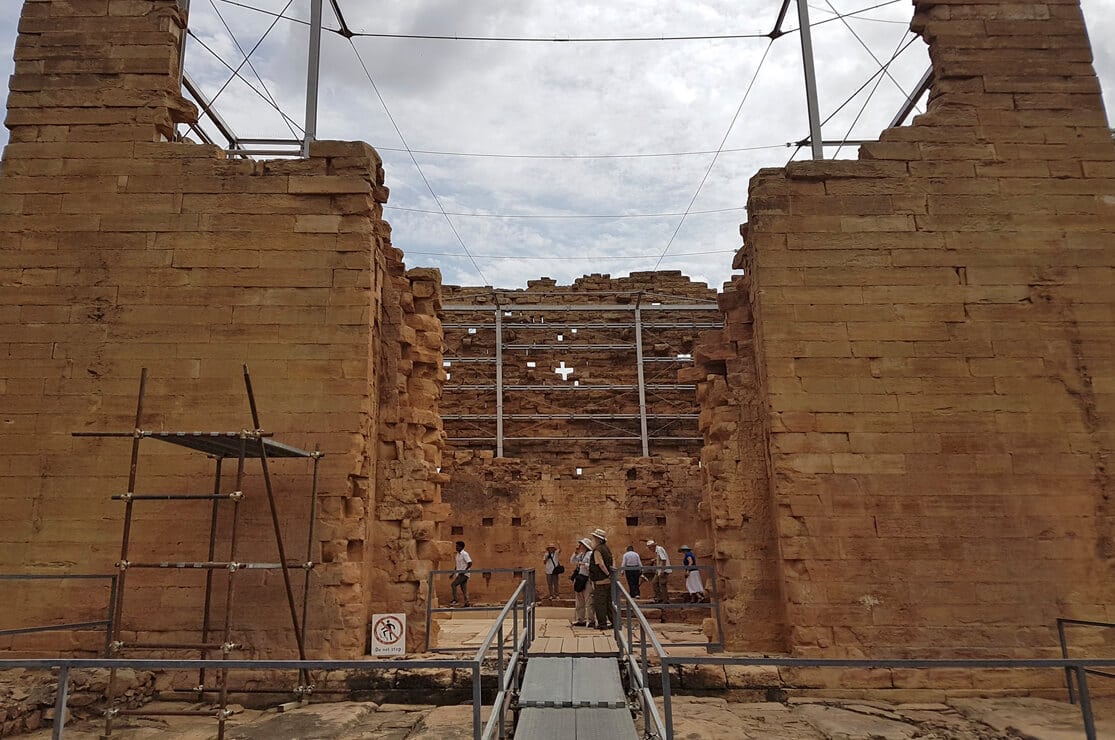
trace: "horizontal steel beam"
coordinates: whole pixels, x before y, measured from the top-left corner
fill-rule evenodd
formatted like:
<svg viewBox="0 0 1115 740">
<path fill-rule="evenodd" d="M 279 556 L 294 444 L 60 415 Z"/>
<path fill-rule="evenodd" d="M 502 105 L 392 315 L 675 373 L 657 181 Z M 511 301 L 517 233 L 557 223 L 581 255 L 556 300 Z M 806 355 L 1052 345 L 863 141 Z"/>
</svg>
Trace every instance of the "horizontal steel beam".
<svg viewBox="0 0 1115 740">
<path fill-rule="evenodd" d="M 634 384 L 630 385 L 505 385 L 503 390 L 512 391 L 582 391 L 605 390 L 637 390 L 638 386 Z M 647 390 L 669 390 L 696 391 L 696 386 L 692 384 L 647 384 Z M 464 384 L 458 385 L 450 384 L 445 386 L 445 390 L 492 390 L 496 389 L 496 384 Z"/>
<path fill-rule="evenodd" d="M 611 330 L 635 328 L 635 322 L 593 323 L 503 323 L 503 329 L 564 330 L 576 329 L 580 331 L 599 330 Z M 643 322 L 641 326 L 645 329 L 706 328 L 723 328 L 723 322 Z M 471 323 L 442 323 L 442 329 L 459 329 L 488 328 L 490 324 L 479 322 Z"/>
<path fill-rule="evenodd" d="M 503 419 L 520 420 L 555 419 L 583 420 L 606 419 L 641 419 L 640 414 L 636 413 L 630 414 L 588 414 L 569 413 L 565 414 L 505 414 Z M 489 420 L 497 418 L 495 414 L 442 414 L 441 419 L 446 420 Z M 698 419 L 700 414 L 669 414 L 647 413 L 647 419 Z"/>
<path fill-rule="evenodd" d="M 636 434 L 632 436 L 548 436 L 526 437 L 504 437 L 504 441 L 628 441 L 641 443 L 641 436 Z M 679 437 L 650 435 L 650 440 L 671 441 L 683 441 L 704 442 L 702 437 Z M 495 436 L 490 437 L 446 437 L 450 441 L 490 442 L 495 440 Z"/>
<path fill-rule="evenodd" d="M 502 304 L 498 306 L 492 305 L 443 304 L 441 310 L 445 312 L 478 312 L 491 313 L 498 309 L 505 313 L 524 312 L 576 312 L 591 313 L 599 311 L 619 311 L 634 312 L 636 304 L 596 304 Z M 637 306 L 642 311 L 689 311 L 720 312 L 717 304 L 686 304 L 650 303 Z"/>
<path fill-rule="evenodd" d="M 543 349 L 558 348 L 567 349 L 571 346 L 579 350 L 588 348 L 597 349 L 633 349 L 635 345 L 593 345 L 589 346 L 583 345 L 505 345 L 504 349 Z M 463 357 L 445 356 L 442 363 L 481 364 L 495 362 L 496 357 Z M 643 357 L 643 363 L 693 362 L 692 356 L 683 358 L 675 357 Z"/>
</svg>

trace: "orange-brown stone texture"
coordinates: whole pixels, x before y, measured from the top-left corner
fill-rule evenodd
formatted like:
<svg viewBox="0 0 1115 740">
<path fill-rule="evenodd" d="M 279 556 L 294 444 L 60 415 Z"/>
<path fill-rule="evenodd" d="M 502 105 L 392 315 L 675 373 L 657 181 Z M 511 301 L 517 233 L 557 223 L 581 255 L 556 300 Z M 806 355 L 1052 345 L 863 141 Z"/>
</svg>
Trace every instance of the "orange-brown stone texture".
<svg viewBox="0 0 1115 740">
<path fill-rule="evenodd" d="M 1055 618 L 1115 619 L 1115 548 L 1110 460 L 1115 434 L 1115 154 L 1078 2 L 1011 3 L 916 0 L 914 26 L 928 43 L 935 77 L 927 112 L 907 127 L 888 129 L 853 162 L 805 162 L 759 172 L 751 181 L 745 244 L 736 261 L 746 272 L 723 293 L 727 329 L 698 350 L 704 371 L 705 460 L 720 462 L 710 490 L 717 557 L 729 568 L 743 542 L 749 507 L 769 513 L 786 646 L 797 654 L 841 656 L 1036 655 L 1056 650 Z M 737 648 L 750 645 L 749 590 L 741 590 L 730 602 Z"/>
<path fill-rule="evenodd" d="M 310 586 L 309 655 L 347 657 L 362 652 L 369 613 L 385 609 L 413 612 L 412 637 L 420 635 L 424 599 L 418 585 L 439 556 L 440 477 L 440 277 L 435 270 L 406 270 L 381 213 L 387 194 L 379 155 L 364 143 L 318 142 L 307 159 L 288 161 L 231 160 L 217 147 L 174 141 L 174 124 L 197 114 L 179 95 L 180 47 L 187 19 L 178 2 L 28 0 L 24 5 L 6 123 L 11 132 L 0 179 L 0 349 L 0 441 L 0 562 L 4 571 L 111 572 L 119 554 L 123 506 L 108 499 L 126 489 L 130 440 L 72 438 L 71 430 L 132 430 L 140 368 L 150 370 L 142 429 L 234 431 L 252 427 L 240 366 L 249 365 L 264 427 L 283 442 L 324 453 L 319 479 L 319 521 L 311 558 L 319 563 Z M 197 640 L 204 580 L 201 572 L 131 571 L 128 576 L 123 639 L 174 630 L 172 640 Z M 209 504 L 186 501 L 169 503 L 137 502 L 130 560 L 206 560 Z M 232 636 L 252 654 L 294 655 L 289 613 L 278 573 L 238 572 Z M 136 492 L 208 493 L 212 466 L 199 454 L 142 442 Z M 305 555 L 311 468 L 307 462 L 271 461 L 288 556 L 300 562 Z M 258 465 L 249 461 L 238 560 L 275 562 L 277 555 Z M 5 626 L 36 624 L 49 594 L 25 589 L 4 612 Z M 76 637 L 47 635 L 41 643 L 23 639 L 15 648 L 94 649 Z M 102 598 L 69 600 L 70 620 L 96 618 L 104 608 Z M 228 508 L 221 516 L 217 560 L 228 558 Z M 223 607 L 223 575 L 218 575 L 216 614 Z"/>
<path fill-rule="evenodd" d="M 452 509 L 446 538 L 464 540 L 477 568 L 542 567 L 547 544 L 557 544 L 565 566 L 579 539 L 599 527 L 606 531 L 616 560 L 629 544 L 649 560 L 645 540 L 656 539 L 678 560 L 677 547 L 688 543 L 703 561 L 711 554 L 699 463 L 700 440 L 694 384 L 677 382 L 678 368 L 691 367 L 693 347 L 701 332 L 722 324 L 715 291 L 674 271 L 633 273 L 629 276 L 586 275 L 565 286 L 547 278 L 530 281 L 525 290 L 446 286 L 443 315 L 447 379 L 442 407 L 449 445 L 443 470 L 450 478 L 443 492 Z M 504 456 L 499 458 L 496 439 L 496 305 L 500 316 Z M 649 457 L 641 454 L 637 335 L 641 333 Z M 510 579 L 475 582 L 471 589 L 483 599 L 506 595 Z M 671 304 L 697 306 L 701 311 L 669 310 Z M 571 598 L 570 583 L 561 581 L 562 596 Z M 683 587 L 680 574 L 671 586 L 677 591 Z M 637 304 L 642 312 L 637 326 L 634 310 Z"/>
</svg>

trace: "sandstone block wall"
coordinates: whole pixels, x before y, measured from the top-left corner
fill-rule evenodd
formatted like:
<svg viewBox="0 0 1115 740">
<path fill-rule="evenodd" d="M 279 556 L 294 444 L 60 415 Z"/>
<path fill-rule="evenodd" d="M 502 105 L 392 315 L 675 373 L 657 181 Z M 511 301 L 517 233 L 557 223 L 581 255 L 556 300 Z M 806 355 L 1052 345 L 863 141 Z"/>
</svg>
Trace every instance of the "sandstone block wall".
<svg viewBox="0 0 1115 740">
<path fill-rule="evenodd" d="M 790 648 L 806 655 L 1033 655 L 1056 649 L 1056 616 L 1113 620 L 1113 540 L 1110 459 L 1115 433 L 1115 248 L 1115 154 L 1078 2 L 1014 3 L 916 0 L 914 24 L 929 44 L 935 77 L 928 111 L 910 126 L 887 130 L 853 162 L 804 162 L 761 172 L 750 182 L 748 227 L 731 300 L 752 311 L 754 372 L 733 372 L 746 356 L 710 365 L 706 394 L 726 395 L 739 411 L 729 420 L 763 435 L 766 470 L 738 447 L 737 436 L 706 426 L 711 452 L 729 463 L 723 480 L 744 490 L 768 482 Z M 725 332 L 745 335 L 749 313 L 741 307 Z"/>
<path fill-rule="evenodd" d="M 388 195 L 379 156 L 363 143 L 317 142 L 307 160 L 257 162 L 229 159 L 216 147 L 171 142 L 174 122 L 195 115 L 178 91 L 179 45 L 187 20 L 178 2 L 28 0 L 24 5 L 6 123 L 11 132 L 0 175 L 0 407 L 4 453 L 0 460 L 0 570 L 28 572 L 110 572 L 119 554 L 122 507 L 108 499 L 127 485 L 129 440 L 71 438 L 71 430 L 131 430 L 140 368 L 151 371 L 143 428 L 233 432 L 252 425 L 239 368 L 249 364 L 264 427 L 286 443 L 322 451 L 315 573 L 311 593 L 309 654 L 348 657 L 361 651 L 370 610 L 422 611 L 415 583 L 438 556 L 440 426 L 436 411 L 440 387 L 439 275 L 434 271 L 406 271 L 380 210 Z M 192 641 L 200 624 L 203 575 L 132 571 L 125 606 L 125 639 L 157 632 Z M 132 559 L 204 560 L 209 507 L 191 502 L 137 505 Z M 233 632 L 252 654 L 293 655 L 294 648 L 279 574 L 239 573 Z M 136 490 L 152 492 L 209 492 L 212 466 L 199 455 L 143 442 Z M 304 462 L 272 461 L 288 553 L 300 560 L 305 551 L 310 467 Z M 257 464 L 249 463 L 240 559 L 273 561 L 277 558 Z M 4 617 L 17 625 L 34 624 L 43 597 L 25 599 Z M 55 650 L 79 645 L 50 634 L 50 640 L 15 645 Z M 220 540 L 227 544 L 228 519 L 222 518 Z"/>
<path fill-rule="evenodd" d="M 578 540 L 599 526 L 607 531 L 616 558 L 631 543 L 646 558 L 645 540 L 653 538 L 668 547 L 675 558 L 678 546 L 689 543 L 704 564 L 711 554 L 706 507 L 702 505 L 698 412 L 693 382 L 678 383 L 678 369 L 692 366 L 691 352 L 701 332 L 721 324 L 714 291 L 676 271 L 633 273 L 629 276 L 587 275 L 563 286 L 548 278 L 530 281 L 525 290 L 446 286 L 445 303 L 477 310 L 443 312 L 447 379 L 442 407 L 449 446 L 443 471 L 449 477 L 444 496 L 453 509 L 444 537 L 464 540 L 477 568 L 541 567 L 546 544 L 557 543 L 566 562 Z M 641 457 L 634 311 L 603 311 L 594 305 L 641 306 L 650 457 Z M 496 391 L 476 387 L 495 384 L 495 330 L 493 314 L 497 300 L 502 313 L 505 458 L 495 456 Z M 509 582 L 494 580 L 489 584 L 473 583 L 476 598 L 502 598 Z M 709 303 L 709 312 L 665 311 L 659 305 Z M 536 310 L 543 305 L 569 306 L 563 311 Z M 562 366 L 573 369 L 564 379 L 553 370 Z M 620 415 L 589 420 L 586 415 Z"/>
</svg>

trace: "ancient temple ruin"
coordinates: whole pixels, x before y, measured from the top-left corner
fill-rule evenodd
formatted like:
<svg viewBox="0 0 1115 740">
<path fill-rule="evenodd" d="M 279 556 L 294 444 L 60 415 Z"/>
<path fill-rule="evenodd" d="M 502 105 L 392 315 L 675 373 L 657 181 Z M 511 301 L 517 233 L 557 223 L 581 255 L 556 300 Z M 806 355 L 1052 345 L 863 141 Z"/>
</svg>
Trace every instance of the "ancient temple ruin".
<svg viewBox="0 0 1115 740">
<path fill-rule="evenodd" d="M 914 25 L 931 48 L 933 84 L 927 113 L 861 147 L 859 161 L 800 161 L 753 177 L 736 278 L 720 291 L 673 272 L 585 277 L 570 286 L 541 278 L 522 289 L 442 285 L 437 270 L 407 266 L 382 213 L 390 179 L 374 149 L 360 142 L 316 142 L 305 160 L 232 160 L 219 147 L 174 140 L 174 123 L 197 116 L 178 86 L 186 14 L 175 0 L 107 4 L 30 0 L 24 4 L 6 123 L 11 132 L 0 175 L 2 254 L 0 408 L 5 446 L 0 467 L 0 569 L 41 572 L 112 571 L 118 558 L 120 517 L 111 507 L 129 471 L 126 441 L 74 438 L 73 430 L 130 429 L 140 368 L 151 373 L 144 428 L 243 429 L 242 365 L 250 365 L 267 432 L 299 448 L 322 451 L 306 652 L 315 657 L 361 656 L 372 612 L 405 611 L 419 643 L 428 571 L 451 566 L 452 539 L 464 539 L 485 567 L 533 567 L 551 540 L 565 548 L 598 525 L 622 544 L 654 538 L 695 547 L 717 570 L 728 648 L 817 656 L 1047 655 L 1056 645 L 1053 622 L 1059 616 L 1112 620 L 1115 555 L 1110 459 L 1115 432 L 1115 154 L 1078 2 L 915 1 Z M 236 626 L 249 656 L 291 655 L 282 596 L 262 572 L 238 597 L 251 608 Z M 129 633 L 158 637 L 193 629 L 201 580 L 154 581 Z M 195 554 L 210 511 L 181 502 L 168 512 L 137 514 L 135 539 L 151 549 Z M 209 477 L 207 466 L 170 450 L 137 470 L 147 489 L 171 490 Z M 245 487 L 245 548 L 267 561 L 271 522 L 259 481 Z M 306 536 L 308 465 L 276 484 L 295 541 Z M 8 616 L 35 619 L 44 601 L 19 600 Z M 79 654 L 98 647 L 54 635 L 52 649 Z M 48 643 L 0 641 L 0 648 L 19 651 Z"/>
</svg>

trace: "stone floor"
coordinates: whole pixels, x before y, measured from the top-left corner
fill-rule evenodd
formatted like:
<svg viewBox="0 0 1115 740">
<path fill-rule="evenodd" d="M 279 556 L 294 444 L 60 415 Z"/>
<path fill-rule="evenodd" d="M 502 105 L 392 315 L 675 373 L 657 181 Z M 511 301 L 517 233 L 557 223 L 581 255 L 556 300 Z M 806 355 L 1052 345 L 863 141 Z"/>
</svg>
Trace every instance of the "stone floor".
<svg viewBox="0 0 1115 740">
<path fill-rule="evenodd" d="M 953 698 L 944 703 L 890 703 L 860 699 L 826 699 L 792 696 L 784 702 L 754 701 L 764 692 L 736 692 L 733 698 L 674 695 L 673 708 L 675 736 L 678 740 L 955 740 L 1085 740 L 1079 709 L 1066 703 L 1035 698 Z M 227 737 L 231 740 L 454 740 L 472 737 L 472 705 L 438 706 L 433 687 L 411 691 L 416 701 L 430 701 L 426 704 L 343 702 L 294 706 L 286 711 L 239 708 L 229 722 Z M 537 612 L 535 654 L 564 652 L 588 654 L 615 653 L 612 633 L 570 626 L 571 609 L 544 606 Z M 130 717 L 119 720 L 112 736 L 121 740 L 152 740 L 169 737 L 185 740 L 209 740 L 217 735 L 213 718 Z M 478 648 L 491 624 L 491 618 L 464 613 L 448 615 L 441 623 L 441 645 Z M 704 638 L 698 625 L 671 622 L 654 624 L 656 634 L 672 655 L 704 653 L 701 647 L 679 647 L 676 643 L 699 642 Z M 1115 699 L 1094 700 L 1098 737 L 1115 740 Z M 73 740 L 96 740 L 104 729 L 102 721 L 76 721 L 68 724 L 64 737 Z M 197 705 L 164 702 L 160 705 L 170 709 L 201 708 Z M 52 735 L 47 729 L 23 737 L 44 740 Z M 708 688 L 725 683 L 712 681 Z"/>
<path fill-rule="evenodd" d="M 731 702 L 718 697 L 680 697 L 673 699 L 675 738 L 682 740 L 1084 740 L 1079 708 L 1060 702 L 1031 698 L 958 699 L 946 704 L 889 704 L 877 701 L 820 699 L 792 699 L 785 703 L 757 702 Z M 232 740 L 462 740 L 471 737 L 472 707 L 468 706 L 401 705 L 344 702 L 297 707 L 286 712 L 243 710 L 232 718 L 227 736 Z M 151 740 L 170 737 L 186 740 L 209 740 L 215 737 L 214 720 L 194 718 L 131 718 L 121 721 L 113 735 L 121 740 Z M 1098 703 L 1098 738 L 1115 738 L 1115 702 Z M 68 724 L 64 737 L 73 740 L 96 740 L 104 726 L 99 721 Z M 47 740 L 49 729 L 24 736 L 33 740 Z"/>
</svg>

